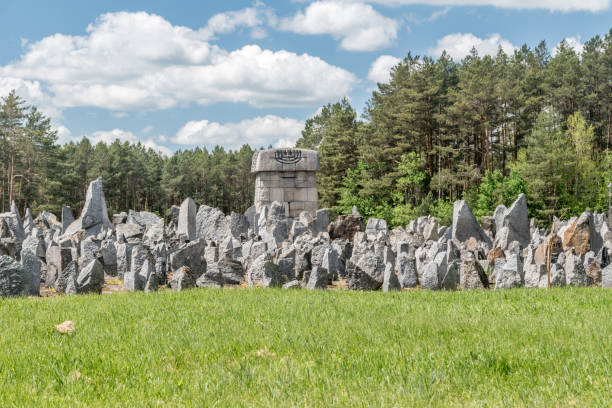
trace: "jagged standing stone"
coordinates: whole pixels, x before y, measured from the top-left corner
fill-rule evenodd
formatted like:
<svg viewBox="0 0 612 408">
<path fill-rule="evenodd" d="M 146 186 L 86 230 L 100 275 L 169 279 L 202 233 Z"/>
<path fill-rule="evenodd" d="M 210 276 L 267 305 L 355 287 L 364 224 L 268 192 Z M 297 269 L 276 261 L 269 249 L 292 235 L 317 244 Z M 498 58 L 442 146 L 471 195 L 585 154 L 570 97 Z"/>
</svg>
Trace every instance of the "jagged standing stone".
<svg viewBox="0 0 612 408">
<path fill-rule="evenodd" d="M 55 283 L 55 288 L 58 293 L 65 293 L 69 280 L 73 280 L 76 281 L 76 278 L 79 274 L 77 261 L 73 260 L 63 269 L 57 278 L 57 280 Z"/>
<path fill-rule="evenodd" d="M 196 217 L 196 231 L 197 237 L 221 242 L 228 234 L 228 228 L 225 215 L 221 210 L 204 205 L 202 205 L 198 210 Z"/>
<path fill-rule="evenodd" d="M 97 235 L 101 231 L 103 227 L 107 229 L 113 229 L 113 226 L 108 217 L 107 209 L 103 191 L 102 179 L 101 177 L 91 182 L 87 191 L 85 203 L 82 211 L 80 217 L 69 226 L 63 234 L 72 235 L 82 229 L 86 231 L 86 236 L 93 235 Z"/>
<path fill-rule="evenodd" d="M 297 253 L 297 248 L 290 248 L 292 249 L 284 250 L 280 253 L 276 262 L 279 268 L 281 275 L 285 277 L 286 280 L 290 281 L 294 280 L 296 276 L 295 271 L 295 261 Z"/>
<path fill-rule="evenodd" d="M 481 266 L 473 256 L 466 259 L 462 259 L 460 266 L 460 285 L 462 289 L 482 289 L 489 288 L 488 278 Z"/>
<path fill-rule="evenodd" d="M 387 222 L 383 219 L 379 219 L 372 217 L 368 219 L 365 231 L 368 239 L 372 239 L 378 236 L 379 233 L 388 234 Z"/>
<path fill-rule="evenodd" d="M 507 228 L 507 236 L 504 241 L 503 245 L 499 245 L 504 249 L 507 249 L 509 244 L 514 241 L 518 241 L 523 249 L 531 242 L 530 228 L 527 210 L 527 203 L 525 195 L 521 193 L 509 209 L 507 209 L 503 217 L 502 228 Z"/>
<path fill-rule="evenodd" d="M 550 287 L 562 287 L 566 286 L 566 277 L 565 272 L 562 265 L 556 263 L 552 263 L 550 267 Z"/>
<path fill-rule="evenodd" d="M 104 283 L 104 272 L 102 264 L 98 260 L 94 260 L 82 268 L 76 280 L 76 287 L 77 293 L 96 293 L 100 294 L 102 291 L 102 287 Z"/>
<path fill-rule="evenodd" d="M 127 223 L 130 224 L 135 224 L 140 226 L 146 231 L 159 223 L 162 219 L 155 214 L 150 212 L 145 211 L 135 212 L 137 211 L 130 210 L 128 214 Z"/>
<path fill-rule="evenodd" d="M 328 232 L 331 240 L 340 239 L 348 241 L 352 241 L 356 233 L 365 231 L 363 219 L 357 212 L 357 215 L 352 215 L 338 216 L 335 221 L 328 226 Z"/>
<path fill-rule="evenodd" d="M 447 269 L 446 273 L 442 279 L 440 283 L 441 289 L 448 290 L 456 290 L 460 282 L 460 264 L 459 260 L 454 260 L 450 262 L 452 263 L 447 264 Z"/>
<path fill-rule="evenodd" d="M 144 290 L 148 277 L 148 273 L 146 276 L 141 273 L 143 267 L 147 262 L 147 267 L 152 269 L 154 264 L 152 256 L 150 253 L 148 248 L 140 244 L 133 247 L 131 255 L 131 262 L 129 271 L 124 276 L 124 289 L 130 291 L 140 291 Z"/>
<path fill-rule="evenodd" d="M 612 288 L 612 264 L 610 264 L 605 267 L 602 271 L 602 287 L 605 288 Z"/>
<path fill-rule="evenodd" d="M 385 269 L 382 288 L 383 292 L 396 291 L 401 290 L 401 286 L 397 276 L 396 275 L 393 266 L 389 263 L 387 263 Z"/>
<path fill-rule="evenodd" d="M 131 266 L 131 262 L 132 250 L 138 244 L 134 243 L 120 242 L 116 244 L 117 248 L 117 275 L 119 279 L 123 279 L 126 274 L 130 271 Z"/>
<path fill-rule="evenodd" d="M 77 294 L 77 286 L 76 279 L 74 275 L 71 275 L 67 277 L 67 282 L 65 292 L 65 294 L 69 296 L 73 296 Z"/>
<path fill-rule="evenodd" d="M 118 261 L 117 250 L 115 241 L 108 239 L 102 242 L 100 247 L 99 254 L 101 258 L 103 263 L 104 273 L 110 276 L 117 276 L 118 270 Z"/>
<path fill-rule="evenodd" d="M 496 233 L 500 231 L 502 228 L 504 223 L 504 219 L 506 214 L 507 208 L 503 205 L 498 205 L 494 211 L 493 217 L 495 224 L 495 229 Z"/>
<path fill-rule="evenodd" d="M 425 265 L 422 275 L 421 282 L 421 289 L 430 290 L 439 290 L 440 286 L 439 282 L 438 269 L 438 265 L 434 262 L 430 262 Z"/>
<path fill-rule="evenodd" d="M 316 210 L 316 214 L 314 222 L 314 229 L 313 233 L 316 235 L 323 232 L 328 232 L 328 227 L 330 222 L 329 215 L 329 209 L 326 208 L 322 209 Z"/>
<path fill-rule="evenodd" d="M 585 254 L 591 250 L 596 253 L 601 249 L 601 237 L 595 229 L 592 212 L 586 210 L 579 218 L 574 221 L 564 230 L 562 235 L 563 239 L 563 246 L 564 250 L 568 250 L 570 248 L 574 248 L 576 254 Z"/>
<path fill-rule="evenodd" d="M 311 272 L 307 283 L 305 288 L 310 290 L 319 289 L 327 289 L 327 284 L 329 280 L 328 272 L 324 267 L 314 266 Z"/>
<path fill-rule="evenodd" d="M 208 267 L 206 272 L 199 277 L 196 281 L 196 286 L 198 287 L 217 288 L 221 288 L 224 283 L 224 278 L 216 263 Z"/>
<path fill-rule="evenodd" d="M 63 205 L 62 206 L 62 233 L 64 233 L 68 228 L 75 220 L 72 210 L 69 206 Z"/>
<path fill-rule="evenodd" d="M 204 240 L 201 237 L 200 239 L 186 244 L 173 253 L 172 253 L 170 258 L 171 270 L 175 271 L 184 266 L 188 266 L 196 279 L 206 271 L 207 262 L 205 258 L 206 244 Z"/>
<path fill-rule="evenodd" d="M 523 286 L 523 265 L 519 255 L 517 254 L 510 254 L 499 270 L 498 268 L 495 277 L 495 289 L 506 289 L 515 288 Z"/>
<path fill-rule="evenodd" d="M 289 233 L 291 240 L 293 240 L 303 234 L 304 234 L 309 231 L 308 227 L 298 219 L 294 219 Z"/>
<path fill-rule="evenodd" d="M 80 250 L 81 256 L 81 265 L 86 265 L 99 257 L 99 253 L 100 247 L 101 242 L 91 236 L 85 239 L 80 243 L 81 251 Z"/>
<path fill-rule="evenodd" d="M 252 262 L 247 271 L 249 287 L 259 286 L 266 287 L 280 287 L 284 283 L 281 278 L 281 274 L 278 265 L 274 264 L 271 255 L 266 253 L 261 255 Z"/>
<path fill-rule="evenodd" d="M 173 276 L 171 282 L 171 286 L 174 291 L 181 291 L 190 288 L 195 287 L 196 281 L 195 277 L 190 268 L 184 266 L 173 272 Z"/>
<path fill-rule="evenodd" d="M 117 236 L 121 235 L 127 240 L 141 240 L 143 237 L 144 228 L 137 224 L 117 224 L 115 228 L 116 228 L 116 232 Z"/>
<path fill-rule="evenodd" d="M 163 242 L 165 239 L 165 228 L 164 219 L 159 219 L 157 223 L 152 224 L 151 226 L 147 228 L 143 238 L 147 242 L 151 245 L 153 245 L 159 242 Z"/>
<path fill-rule="evenodd" d="M 452 239 L 455 239 L 460 242 L 465 242 L 470 238 L 474 238 L 478 241 L 484 242 L 490 247 L 492 243 L 484 231 L 483 231 L 465 200 L 459 200 L 454 203 L 452 233 Z"/>
<path fill-rule="evenodd" d="M 146 278 L 146 281 L 144 289 L 144 293 L 156 292 L 160 284 L 158 274 L 156 273 L 154 268 L 150 265 L 148 259 L 141 269 L 140 275 L 144 278 Z"/>
<path fill-rule="evenodd" d="M 439 231 L 439 226 L 438 221 L 436 218 L 432 218 L 427 224 L 424 228 L 423 232 L 423 236 L 426 241 L 437 241 L 439 238 L 438 229 Z"/>
<path fill-rule="evenodd" d="M 32 230 L 34 227 L 34 222 L 29 208 L 27 208 L 24 216 L 23 223 L 24 232 L 28 235 L 31 234 Z"/>
<path fill-rule="evenodd" d="M 524 268 L 524 277 L 525 287 L 530 288 L 546 288 L 548 284 L 547 280 L 548 278 L 546 267 L 546 265 L 542 264 L 525 264 L 523 268 Z"/>
<path fill-rule="evenodd" d="M 232 237 L 239 239 L 241 236 L 246 237 L 248 236 L 249 225 L 249 221 L 247 217 L 241 214 L 235 213 L 237 212 L 232 212 L 228 218 L 229 231 Z"/>
<path fill-rule="evenodd" d="M 38 256 L 33 252 L 29 249 L 22 249 L 21 254 L 21 263 L 29 284 L 29 294 L 37 297 L 40 293 L 40 287 L 41 277 L 42 263 Z"/>
<path fill-rule="evenodd" d="M 360 268 L 353 264 L 353 263 L 350 259 L 347 264 L 347 277 L 346 275 L 347 285 L 348 289 L 355 290 L 376 290 L 380 288 L 382 284 L 380 281 L 373 279 L 370 275 Z"/>
<path fill-rule="evenodd" d="M 596 260 L 592 260 L 589 264 L 585 266 L 587 277 L 591 285 L 599 287 L 602 285 L 602 271 L 601 264 Z"/>
<path fill-rule="evenodd" d="M 247 220 L 249 225 L 249 229 L 251 230 L 253 234 L 258 234 L 258 230 L 257 226 L 258 216 L 257 211 L 255 206 L 253 205 L 246 210 L 244 214 Z"/>
<path fill-rule="evenodd" d="M 24 271 L 23 266 L 8 256 L 2 255 L 0 258 L 0 296 L 4 297 L 9 296 L 27 296 L 30 291 L 30 282 L 28 278 L 28 273 Z"/>
<path fill-rule="evenodd" d="M 586 273 L 583 262 L 583 257 L 575 255 L 571 252 L 567 252 L 565 259 L 565 268 L 566 284 L 576 286 L 589 286 L 590 283 L 588 275 Z"/>
<path fill-rule="evenodd" d="M 279 202 L 275 200 L 270 207 L 266 224 L 266 232 L 269 236 L 273 237 L 277 245 L 281 243 L 288 238 L 288 233 L 287 218 L 285 212 L 285 207 Z M 260 227 L 260 235 L 264 236 Z"/>
<path fill-rule="evenodd" d="M 19 245 L 26 237 L 25 231 L 24 231 L 21 220 L 19 217 L 19 215 L 11 212 L 0 214 L 0 225 L 5 224 L 0 235 L 0 237 L 5 238 L 14 238 Z M 7 237 L 7 233 L 9 234 Z"/>
<path fill-rule="evenodd" d="M 158 284 L 165 284 L 167 281 L 167 267 L 168 251 L 166 243 L 163 242 L 156 245 L 152 250 L 152 254 L 155 261 L 154 269 L 158 280 Z"/>
</svg>

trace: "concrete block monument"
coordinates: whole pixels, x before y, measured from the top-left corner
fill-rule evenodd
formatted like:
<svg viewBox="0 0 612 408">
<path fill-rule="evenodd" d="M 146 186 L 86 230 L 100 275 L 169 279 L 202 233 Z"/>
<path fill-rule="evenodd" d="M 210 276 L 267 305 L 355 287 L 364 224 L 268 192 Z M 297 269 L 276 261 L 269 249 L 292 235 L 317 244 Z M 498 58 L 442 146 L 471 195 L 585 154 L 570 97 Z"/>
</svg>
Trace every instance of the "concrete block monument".
<svg viewBox="0 0 612 408">
<path fill-rule="evenodd" d="M 282 202 L 285 206 L 285 213 L 290 218 L 297 218 L 302 211 L 308 211 L 314 215 L 318 207 L 316 172 L 320 170 L 318 152 L 305 149 L 283 149 L 258 150 L 253 155 L 251 172 L 256 175 L 255 186 L 255 205 L 258 213 L 263 206 L 269 206 L 275 201 Z"/>
</svg>

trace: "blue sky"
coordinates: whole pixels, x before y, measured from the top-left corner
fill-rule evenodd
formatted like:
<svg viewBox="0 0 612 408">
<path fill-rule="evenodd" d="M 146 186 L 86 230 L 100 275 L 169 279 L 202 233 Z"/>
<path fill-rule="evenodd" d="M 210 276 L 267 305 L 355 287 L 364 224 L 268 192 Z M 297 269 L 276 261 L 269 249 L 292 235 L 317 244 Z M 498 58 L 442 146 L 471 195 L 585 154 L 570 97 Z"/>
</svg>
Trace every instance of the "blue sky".
<svg viewBox="0 0 612 408">
<path fill-rule="evenodd" d="M 612 28 L 611 0 L 427 0 L 213 1 L 116 1 L 90 2 L 66 0 L 49 1 L 1 0 L 0 5 L 0 95 L 6 95 L 12 88 L 51 117 L 63 143 L 87 136 L 95 142 L 119 139 L 134 142 L 139 141 L 166 154 L 196 146 L 236 148 L 245 143 L 257 146 L 289 146 L 297 140 L 305 120 L 314 115 L 319 107 L 347 96 L 360 114 L 377 81 L 386 81 L 389 68 L 408 54 L 437 56 L 443 48 L 459 61 L 473 45 L 483 54 L 496 52 L 499 45 L 509 52 L 525 43 L 532 47 L 544 39 L 551 50 L 565 37 L 579 52 L 582 43 L 597 34 L 604 35 Z"/>
</svg>

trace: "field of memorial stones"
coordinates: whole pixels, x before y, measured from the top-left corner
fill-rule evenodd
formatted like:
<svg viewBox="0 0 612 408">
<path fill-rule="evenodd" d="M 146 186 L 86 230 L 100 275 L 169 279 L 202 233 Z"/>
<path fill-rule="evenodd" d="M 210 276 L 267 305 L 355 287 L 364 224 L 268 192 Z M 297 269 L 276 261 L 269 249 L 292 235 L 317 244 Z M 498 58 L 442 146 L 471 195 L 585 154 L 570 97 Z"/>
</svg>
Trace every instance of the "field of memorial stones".
<svg viewBox="0 0 612 408">
<path fill-rule="evenodd" d="M 434 217 L 422 217 L 405 227 L 389 231 L 384 220 L 370 218 L 366 223 L 356 211 L 330 221 L 326 208 L 288 221 L 282 203 L 228 215 L 188 198 L 173 210 L 170 222 L 144 211 L 108 215 L 101 178 L 90 183 L 84 207 L 76 220 L 70 208 L 64 207 L 60 217 L 43 212 L 34 220 L 28 210 L 22 219 L 17 209 L 0 215 L 0 383 L 0 405 L 91 406 L 176 405 L 188 400 L 197 405 L 248 406 L 342 406 L 353 405 L 464 406 L 468 400 L 480 405 L 605 406 L 612 404 L 612 319 L 612 290 L 612 267 L 609 256 L 612 240 L 605 214 L 586 212 L 577 218 L 553 223 L 552 231 L 539 230 L 528 220 L 525 196 L 521 194 L 510 208 L 499 207 L 479 224 L 464 200 L 455 202 L 452 226 L 441 226 Z"/>
<path fill-rule="evenodd" d="M 421 217 L 404 228 L 388 229 L 384 220 L 370 218 L 366 224 L 357 211 L 330 221 L 328 209 L 301 213 L 297 218 L 289 219 L 281 202 L 261 207 L 259 214 L 253 206 L 244 214 L 223 214 L 220 210 L 203 205 L 199 207 L 189 198 L 173 209 L 170 223 L 152 213 L 131 211 L 108 217 L 101 178 L 90 183 L 83 209 L 76 220 L 70 208 L 64 206 L 61 217 L 43 211 L 35 220 L 27 210 L 23 219 L 14 205 L 11 212 L 0 214 L 0 296 L 76 294 L 127 291 L 156 291 L 160 288 L 179 291 L 192 287 L 214 287 L 237 286 L 301 289 L 396 290 L 416 288 L 427 290 L 538 288 L 570 286 L 612 287 L 612 235 L 605 214 L 586 212 L 579 217 L 564 221 L 555 220 L 551 232 L 538 228 L 528 220 L 525 196 L 521 194 L 509 209 L 499 205 L 491 217 L 483 217 L 480 225 L 464 200 L 455 202 L 452 226 L 441 226 L 434 217 Z"/>
</svg>

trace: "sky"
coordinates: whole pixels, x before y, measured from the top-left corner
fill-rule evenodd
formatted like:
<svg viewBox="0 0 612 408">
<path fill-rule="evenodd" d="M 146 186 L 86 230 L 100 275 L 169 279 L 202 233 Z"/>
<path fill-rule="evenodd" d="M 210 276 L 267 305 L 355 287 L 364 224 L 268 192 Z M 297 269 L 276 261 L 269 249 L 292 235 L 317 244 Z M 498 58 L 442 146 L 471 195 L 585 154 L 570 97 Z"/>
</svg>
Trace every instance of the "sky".
<svg viewBox="0 0 612 408">
<path fill-rule="evenodd" d="M 495 54 L 500 46 L 507 52 L 526 44 L 533 48 L 544 39 L 551 51 L 563 38 L 579 52 L 583 43 L 596 35 L 605 35 L 612 27 L 611 0 L 300 0 L 212 1 L 190 0 L 164 1 L 0 0 L 0 96 L 6 96 L 12 89 L 51 118 L 61 144 L 87 137 L 94 143 L 120 141 L 139 142 L 168 156 L 177 150 L 219 145 L 233 150 L 248 142 L 252 147 L 289 147 L 299 138 L 305 121 L 317 113 L 321 106 L 347 97 L 360 116 L 377 83 L 388 81 L 390 69 L 408 54 L 437 57 L 444 49 L 458 62 L 475 46 L 480 55 Z"/>
</svg>

